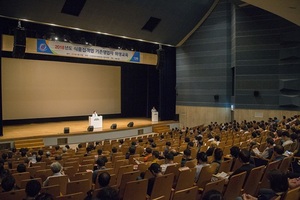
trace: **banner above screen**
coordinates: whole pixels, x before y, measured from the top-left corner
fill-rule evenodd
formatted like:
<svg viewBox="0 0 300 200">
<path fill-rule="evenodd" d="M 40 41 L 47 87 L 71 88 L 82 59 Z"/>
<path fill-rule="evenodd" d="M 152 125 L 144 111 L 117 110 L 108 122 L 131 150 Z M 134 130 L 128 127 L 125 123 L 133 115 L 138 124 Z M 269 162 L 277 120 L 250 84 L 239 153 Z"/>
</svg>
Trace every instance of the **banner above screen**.
<svg viewBox="0 0 300 200">
<path fill-rule="evenodd" d="M 116 61 L 127 62 L 131 62 L 140 63 L 140 52 L 135 51 L 131 51 L 116 49 L 107 48 L 92 46 L 76 44 L 67 43 L 67 42 L 54 41 L 50 41 L 42 39 L 37 39 L 37 52 L 42 53 L 53 54 L 63 56 L 71 56 L 85 58 L 100 59 Z"/>
<path fill-rule="evenodd" d="M 107 48 L 96 46 L 85 45 L 59 41 L 53 41 L 42 39 L 26 38 L 26 48 L 25 53 L 40 54 L 46 54 L 56 56 L 61 56 L 81 58 L 90 59 L 95 59 L 112 61 L 121 62 L 128 62 L 140 64 L 144 64 L 156 66 L 157 62 L 157 55 L 148 53 L 118 49 Z M 2 35 L 2 51 L 13 51 L 14 41 L 14 37 L 9 35 Z"/>
</svg>

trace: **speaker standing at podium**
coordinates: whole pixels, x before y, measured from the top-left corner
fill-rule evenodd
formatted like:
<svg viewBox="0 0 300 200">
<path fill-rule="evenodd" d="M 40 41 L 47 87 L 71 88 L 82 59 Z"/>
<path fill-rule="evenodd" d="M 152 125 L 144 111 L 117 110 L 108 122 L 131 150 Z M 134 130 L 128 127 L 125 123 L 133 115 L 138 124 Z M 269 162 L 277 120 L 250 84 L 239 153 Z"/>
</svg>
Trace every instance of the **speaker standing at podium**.
<svg viewBox="0 0 300 200">
<path fill-rule="evenodd" d="M 157 112 L 156 107 L 155 109 L 154 105 L 151 111 L 152 112 Z"/>
<path fill-rule="evenodd" d="M 152 118 L 152 122 L 158 122 L 158 113 L 155 107 L 153 106 L 152 110 L 151 108 Z"/>
<path fill-rule="evenodd" d="M 97 117 L 98 115 L 96 111 L 93 111 L 92 117 Z"/>
</svg>

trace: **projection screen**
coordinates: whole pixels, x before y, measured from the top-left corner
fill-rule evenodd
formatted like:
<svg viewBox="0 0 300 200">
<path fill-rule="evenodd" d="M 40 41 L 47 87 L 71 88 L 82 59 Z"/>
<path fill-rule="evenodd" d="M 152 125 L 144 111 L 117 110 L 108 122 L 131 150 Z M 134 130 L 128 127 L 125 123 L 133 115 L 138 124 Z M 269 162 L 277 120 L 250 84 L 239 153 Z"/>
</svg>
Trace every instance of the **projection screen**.
<svg viewBox="0 0 300 200">
<path fill-rule="evenodd" d="M 107 66 L 91 64 L 85 64 L 61 62 L 33 60 L 2 58 L 2 98 L 3 120 L 21 119 L 44 118 L 75 116 L 90 115 L 95 110 L 100 114 L 117 114 L 121 113 L 121 66 Z"/>
</svg>

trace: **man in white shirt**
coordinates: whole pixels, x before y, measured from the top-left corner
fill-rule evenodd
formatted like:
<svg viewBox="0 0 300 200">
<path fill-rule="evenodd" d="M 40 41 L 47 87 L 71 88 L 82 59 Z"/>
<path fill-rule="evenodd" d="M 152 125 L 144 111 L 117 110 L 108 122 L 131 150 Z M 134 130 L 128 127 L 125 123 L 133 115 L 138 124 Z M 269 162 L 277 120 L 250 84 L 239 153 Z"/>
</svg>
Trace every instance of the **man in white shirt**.
<svg viewBox="0 0 300 200">
<path fill-rule="evenodd" d="M 165 156 L 165 164 L 163 164 L 159 167 L 161 167 L 161 172 L 164 174 L 168 166 L 175 165 L 179 164 L 178 163 L 174 163 L 174 155 L 171 153 L 167 153 Z"/>
</svg>

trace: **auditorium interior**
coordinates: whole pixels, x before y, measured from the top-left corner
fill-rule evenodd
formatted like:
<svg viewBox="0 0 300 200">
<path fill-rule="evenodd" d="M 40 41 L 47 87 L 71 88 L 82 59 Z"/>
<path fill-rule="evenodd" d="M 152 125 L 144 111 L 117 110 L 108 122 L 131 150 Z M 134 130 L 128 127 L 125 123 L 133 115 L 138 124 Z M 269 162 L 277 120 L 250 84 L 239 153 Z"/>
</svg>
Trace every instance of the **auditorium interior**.
<svg viewBox="0 0 300 200">
<path fill-rule="evenodd" d="M 225 183 L 219 180 L 210 182 L 214 176 L 212 170 L 207 168 L 207 181 L 194 180 L 197 163 L 198 153 L 209 149 L 212 142 L 211 137 L 219 136 L 218 147 L 222 149 L 227 165 L 220 165 L 224 172 L 232 172 L 242 165 L 225 156 L 231 153 L 229 147 L 237 146 L 251 150 L 257 148 L 261 153 L 266 147 L 266 140 L 276 124 L 276 130 L 298 133 L 300 143 L 300 2 L 296 0 L 205 0 L 197 1 L 163 0 L 142 1 L 130 0 L 120 1 L 98 0 L 44 0 L 0 1 L 0 77 L 0 154 L 26 149 L 29 157 L 35 151 L 42 150 L 53 155 L 52 160 L 43 155 L 43 164 L 33 163 L 24 177 L 15 177 L 17 185 L 23 191 L 9 195 L 0 192 L 0 199 L 17 199 L 17 195 L 25 198 L 25 187 L 29 177 L 36 179 L 42 184 L 50 175 L 43 172 L 38 176 L 36 171 L 49 170 L 57 154 L 64 155 L 60 162 L 70 180 L 54 188 L 42 186 L 42 191 L 55 193 L 54 199 L 83 199 L 89 190 L 94 195 L 101 194 L 101 185 L 92 181 L 92 172 L 97 167 L 98 149 L 104 151 L 98 158 L 106 156 L 110 159 L 104 164 L 111 177 L 109 185 L 118 192 L 119 199 L 174 199 L 203 199 L 209 188 L 219 190 L 222 198 L 230 200 L 247 192 L 255 197 L 267 180 L 266 170 L 272 162 L 267 159 L 263 169 L 256 165 L 260 177 L 254 190 L 249 186 L 248 175 L 240 176 Z M 173 175 L 164 174 L 165 180 L 154 186 L 152 194 L 147 194 L 148 181 L 136 180 L 142 174 L 150 179 L 149 168 L 155 158 L 145 161 L 146 149 L 151 148 L 152 153 L 157 150 L 162 155 L 169 141 L 179 155 L 173 156 L 177 163 L 181 163 L 188 145 L 192 141 L 196 144 L 191 150 L 191 159 L 185 166 L 188 170 L 176 166 L 167 170 Z M 300 146 L 289 145 L 288 152 L 299 152 L 299 157 L 286 156 L 288 164 L 282 161 L 275 167 L 285 172 L 294 172 L 292 164 L 297 158 L 300 164 Z M 282 199 L 300 198 L 300 181 L 299 186 L 283 195 Z M 19 154 L 10 166 L 4 165 L 14 173 L 21 162 Z M 133 144 L 137 146 L 136 153 L 124 159 Z M 130 187 L 141 188 L 132 190 L 137 193 L 136 197 L 130 196 Z M 253 133 L 260 135 L 253 146 Z M 101 127 L 96 127 L 97 121 L 101 115 Z M 115 146 L 118 150 L 117 155 L 111 152 Z M 234 188 L 239 178 L 241 187 Z M 158 189 L 162 185 L 167 185 L 165 190 Z M 165 158 L 155 163 L 164 164 Z M 71 148 L 65 155 L 66 145 Z M 97 111 L 96 119 L 91 116 Z M 211 163 L 214 157 L 208 156 Z M 94 149 L 89 151 L 91 145 Z"/>
</svg>

